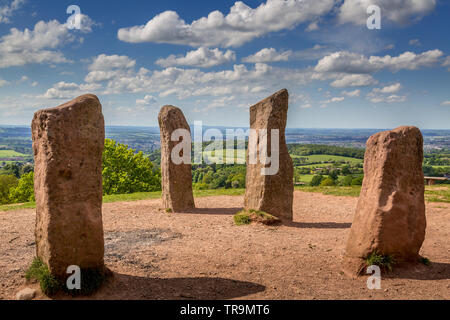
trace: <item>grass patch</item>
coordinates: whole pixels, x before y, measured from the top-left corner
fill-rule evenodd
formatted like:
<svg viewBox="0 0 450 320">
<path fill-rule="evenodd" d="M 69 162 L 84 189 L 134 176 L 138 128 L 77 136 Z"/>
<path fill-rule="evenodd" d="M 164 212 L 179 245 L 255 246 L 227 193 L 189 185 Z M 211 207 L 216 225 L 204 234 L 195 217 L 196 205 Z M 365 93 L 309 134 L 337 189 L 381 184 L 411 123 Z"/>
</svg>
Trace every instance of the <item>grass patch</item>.
<svg viewBox="0 0 450 320">
<path fill-rule="evenodd" d="M 430 266 L 431 265 L 431 261 L 427 258 L 425 257 L 421 257 L 420 259 L 420 263 L 421 263 L 426 266 Z"/>
<path fill-rule="evenodd" d="M 348 187 L 338 186 L 332 186 L 328 187 L 320 186 L 315 187 L 307 186 L 298 186 L 294 188 L 296 189 L 296 190 L 304 192 L 321 193 L 325 195 L 342 196 L 355 197 L 359 197 L 361 190 L 361 186 L 352 186 Z"/>
<path fill-rule="evenodd" d="M 266 225 L 272 225 L 276 224 L 280 222 L 280 219 L 272 215 L 262 211 L 254 210 L 243 210 L 239 212 L 234 216 L 234 221 L 237 226 L 246 225 L 250 224 L 253 222 L 260 223 Z"/>
<path fill-rule="evenodd" d="M 61 282 L 53 276 L 51 274 L 47 266 L 40 259 L 36 257 L 33 261 L 30 267 L 26 272 L 25 277 L 28 280 L 33 280 L 31 279 L 37 280 L 40 284 L 41 289 L 44 294 L 48 296 L 51 296 L 57 293 L 61 288 Z"/>
<path fill-rule="evenodd" d="M 393 257 L 389 255 L 383 255 L 376 251 L 372 253 L 366 258 L 366 262 L 367 266 L 371 266 L 374 265 L 378 266 L 382 269 L 392 271 L 392 268 L 395 263 L 395 261 Z"/>
<path fill-rule="evenodd" d="M 81 269 L 81 290 L 69 290 L 66 285 L 65 281 L 62 281 L 51 274 L 46 264 L 39 258 L 35 257 L 31 265 L 26 272 L 25 277 L 28 280 L 37 280 L 40 284 L 41 289 L 44 294 L 48 296 L 52 296 L 61 291 L 73 296 L 87 296 L 91 295 L 97 291 L 105 281 L 108 275 L 104 271 L 96 269 Z"/>
<path fill-rule="evenodd" d="M 425 196 L 426 201 L 431 202 L 435 202 L 450 203 L 450 186 L 448 185 L 437 185 L 433 186 L 428 186 L 426 187 Z"/>
</svg>

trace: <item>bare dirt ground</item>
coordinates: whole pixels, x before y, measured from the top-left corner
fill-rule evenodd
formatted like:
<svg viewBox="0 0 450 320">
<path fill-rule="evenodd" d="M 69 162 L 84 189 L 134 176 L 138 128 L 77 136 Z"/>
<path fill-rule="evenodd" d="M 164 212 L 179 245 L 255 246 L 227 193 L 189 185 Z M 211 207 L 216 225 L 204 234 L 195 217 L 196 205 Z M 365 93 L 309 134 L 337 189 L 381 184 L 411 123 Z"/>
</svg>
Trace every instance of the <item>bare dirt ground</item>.
<svg viewBox="0 0 450 320">
<path fill-rule="evenodd" d="M 328 196 L 296 191 L 294 203 L 294 223 L 271 227 L 259 225 L 235 226 L 232 217 L 242 206 L 243 198 L 226 196 L 195 199 L 198 208 L 194 213 L 169 214 L 160 209 L 160 200 L 151 200 L 128 203 L 104 204 L 105 254 L 105 263 L 115 274 L 92 299 L 369 299 L 450 299 L 450 204 L 427 203 L 427 214 L 428 222 L 427 235 L 421 254 L 433 261 L 430 267 L 418 264 L 406 269 L 396 269 L 390 274 L 383 276 L 382 290 L 372 291 L 367 289 L 365 277 L 354 280 L 342 274 L 340 265 L 357 200 L 353 198 Z M 13 299 L 19 290 L 26 287 L 39 288 L 37 283 L 26 283 L 24 272 L 31 262 L 35 252 L 34 235 L 35 210 L 22 210 L 0 214 L 0 299 Z M 42 294 L 38 294 L 37 299 L 47 299 Z M 68 298 L 62 295 L 55 298 Z"/>
</svg>

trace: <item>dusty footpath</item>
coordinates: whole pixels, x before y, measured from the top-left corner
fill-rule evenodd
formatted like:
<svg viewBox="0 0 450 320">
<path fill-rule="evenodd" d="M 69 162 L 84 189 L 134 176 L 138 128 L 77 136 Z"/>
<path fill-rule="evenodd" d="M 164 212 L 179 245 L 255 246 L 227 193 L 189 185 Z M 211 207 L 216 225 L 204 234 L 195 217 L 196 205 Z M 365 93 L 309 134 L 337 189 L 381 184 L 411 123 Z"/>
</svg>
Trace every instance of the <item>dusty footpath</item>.
<svg viewBox="0 0 450 320">
<path fill-rule="evenodd" d="M 450 203 L 427 203 L 427 235 L 421 254 L 432 261 L 431 267 L 418 264 L 406 270 L 397 268 L 393 272 L 383 276 L 382 290 L 374 291 L 368 290 L 366 284 L 367 278 L 351 279 L 342 274 L 340 267 L 347 237 L 356 206 L 357 198 L 337 197 L 296 191 L 294 201 L 294 222 L 276 227 L 268 227 L 260 225 L 234 226 L 232 215 L 241 209 L 243 197 L 222 196 L 196 199 L 197 209 L 191 213 L 173 214 L 162 211 L 160 199 L 125 203 L 105 204 L 103 212 L 105 235 L 105 263 L 115 274 L 92 299 L 450 299 Z M 37 283 L 26 283 L 24 272 L 31 262 L 35 253 L 34 234 L 35 210 L 22 210 L 0 214 L 0 299 L 13 299 L 19 290 L 26 287 L 39 288 Z M 46 299 L 41 293 L 36 298 Z"/>
</svg>

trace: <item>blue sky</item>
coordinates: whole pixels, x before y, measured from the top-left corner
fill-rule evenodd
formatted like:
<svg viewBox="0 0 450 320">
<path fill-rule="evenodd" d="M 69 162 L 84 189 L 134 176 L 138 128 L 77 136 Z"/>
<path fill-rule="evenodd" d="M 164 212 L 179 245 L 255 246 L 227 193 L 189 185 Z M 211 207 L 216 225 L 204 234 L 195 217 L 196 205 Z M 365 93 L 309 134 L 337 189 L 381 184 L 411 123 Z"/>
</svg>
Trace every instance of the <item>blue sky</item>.
<svg viewBox="0 0 450 320">
<path fill-rule="evenodd" d="M 122 1 L 0 0 L 0 124 L 29 125 L 35 111 L 44 107 L 53 107 L 84 93 L 94 93 L 100 97 L 107 125 L 157 126 L 157 114 L 162 105 L 171 104 L 182 108 L 190 123 L 202 120 L 206 125 L 248 126 L 248 107 L 283 87 L 290 91 L 289 128 L 390 128 L 402 125 L 415 125 L 425 129 L 450 129 L 450 44 L 448 34 L 450 27 L 450 2 L 441 0 L 277 0 L 236 2 L 232 1 L 146 1 L 134 0 Z M 372 3 L 381 8 L 381 30 L 367 29 L 367 8 Z M 81 9 L 81 30 L 68 29 L 67 7 L 74 4 Z"/>
</svg>

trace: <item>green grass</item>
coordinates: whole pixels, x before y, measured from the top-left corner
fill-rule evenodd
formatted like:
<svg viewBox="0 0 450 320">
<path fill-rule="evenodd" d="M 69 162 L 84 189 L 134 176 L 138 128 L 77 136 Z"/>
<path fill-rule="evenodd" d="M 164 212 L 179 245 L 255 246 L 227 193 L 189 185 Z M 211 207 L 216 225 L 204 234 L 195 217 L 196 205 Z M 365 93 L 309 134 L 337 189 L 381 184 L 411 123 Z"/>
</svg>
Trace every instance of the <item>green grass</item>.
<svg viewBox="0 0 450 320">
<path fill-rule="evenodd" d="M 26 272 L 25 276 L 27 280 L 33 280 L 31 279 L 37 280 L 40 284 L 41 289 L 44 294 L 48 296 L 51 296 L 57 293 L 61 288 L 61 284 L 59 280 L 52 276 L 47 266 L 38 258 L 34 258 L 34 259 L 30 267 Z"/>
<path fill-rule="evenodd" d="M 420 263 L 421 263 L 426 266 L 430 266 L 431 265 L 431 261 L 427 258 L 425 257 L 421 257 L 420 259 Z"/>
<path fill-rule="evenodd" d="M 348 157 L 341 156 L 327 155 L 311 155 L 309 156 L 305 156 L 307 157 L 309 162 L 347 162 L 353 164 L 363 163 L 363 160 L 361 159 L 352 158 Z"/>
<path fill-rule="evenodd" d="M 234 221 L 237 226 L 247 225 L 252 223 L 253 222 L 261 223 L 267 225 L 271 225 L 276 224 L 280 222 L 280 219 L 272 215 L 265 212 L 256 210 L 252 210 L 246 211 L 247 210 L 243 210 L 239 212 L 234 216 Z"/>
<path fill-rule="evenodd" d="M 425 196 L 426 201 L 431 202 L 435 202 L 450 203 L 450 185 L 436 185 L 434 186 L 428 186 L 426 187 Z"/>
<path fill-rule="evenodd" d="M 377 252 L 373 252 L 366 258 L 366 262 L 367 266 L 371 266 L 374 265 L 378 266 L 382 269 L 392 271 L 392 268 L 395 263 L 395 261 L 393 257 L 389 255 L 383 255 Z"/>
<path fill-rule="evenodd" d="M 21 157 L 25 157 L 29 156 L 15 151 L 13 150 L 0 150 L 0 162 L 2 158 L 6 158 Z"/>
<path fill-rule="evenodd" d="M 296 190 L 304 192 L 323 193 L 321 194 L 327 195 L 340 196 L 359 197 L 361 190 L 361 186 L 349 186 L 351 187 L 336 186 L 324 187 L 320 186 L 316 187 L 306 186 L 300 186 L 295 188 Z"/>
</svg>

